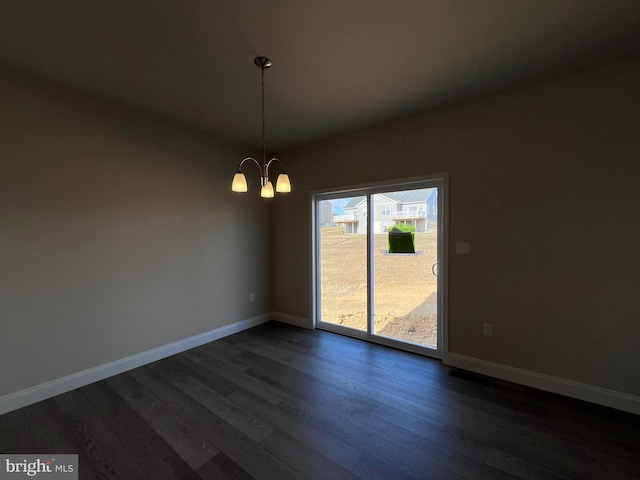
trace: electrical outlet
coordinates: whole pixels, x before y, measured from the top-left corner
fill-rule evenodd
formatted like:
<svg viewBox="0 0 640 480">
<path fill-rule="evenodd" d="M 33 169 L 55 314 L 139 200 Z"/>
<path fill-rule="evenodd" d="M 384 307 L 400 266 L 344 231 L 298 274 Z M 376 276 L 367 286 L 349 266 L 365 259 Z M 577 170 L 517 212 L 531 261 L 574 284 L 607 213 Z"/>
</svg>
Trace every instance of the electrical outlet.
<svg viewBox="0 0 640 480">
<path fill-rule="evenodd" d="M 249 296 L 249 298 L 250 302 L 254 302 L 255 300 L 255 294 L 253 293 L 252 292 Z"/>
<path fill-rule="evenodd" d="M 484 323 L 483 328 L 483 332 L 485 336 L 493 336 L 493 325 L 489 323 Z"/>
</svg>

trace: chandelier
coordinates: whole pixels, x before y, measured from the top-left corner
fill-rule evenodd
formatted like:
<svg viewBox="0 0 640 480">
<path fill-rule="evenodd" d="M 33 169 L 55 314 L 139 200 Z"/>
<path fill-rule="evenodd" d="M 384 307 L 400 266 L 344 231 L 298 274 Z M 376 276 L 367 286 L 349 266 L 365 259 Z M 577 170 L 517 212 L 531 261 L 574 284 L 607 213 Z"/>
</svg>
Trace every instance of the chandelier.
<svg viewBox="0 0 640 480">
<path fill-rule="evenodd" d="M 254 60 L 255 65 L 261 69 L 262 79 L 262 165 L 255 159 L 251 157 L 244 158 L 240 163 L 232 181 L 232 191 L 242 193 L 247 192 L 248 187 L 245 175 L 242 171 L 242 167 L 244 163 L 250 160 L 256 164 L 260 170 L 261 188 L 260 196 L 264 198 L 274 198 L 275 192 L 282 193 L 286 193 L 291 192 L 291 185 L 288 174 L 284 170 L 284 166 L 278 158 L 271 158 L 267 163 L 266 158 L 265 114 L 265 99 L 264 76 L 264 70 L 272 66 L 272 62 L 267 57 L 256 57 Z M 278 175 L 274 193 L 274 188 L 269 176 L 269 168 L 275 162 L 279 163 L 283 171 Z"/>
</svg>

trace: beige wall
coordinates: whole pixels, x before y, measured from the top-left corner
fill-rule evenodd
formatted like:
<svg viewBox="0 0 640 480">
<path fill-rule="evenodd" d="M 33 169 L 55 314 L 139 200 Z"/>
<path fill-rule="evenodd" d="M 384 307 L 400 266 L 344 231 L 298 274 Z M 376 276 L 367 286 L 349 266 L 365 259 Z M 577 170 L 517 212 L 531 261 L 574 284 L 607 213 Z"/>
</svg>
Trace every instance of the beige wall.
<svg viewBox="0 0 640 480">
<path fill-rule="evenodd" d="M 309 190 L 320 189 L 449 171 L 450 177 L 450 252 L 456 241 L 470 241 L 470 256 L 449 255 L 449 352 L 640 396 L 640 243 L 640 57 L 553 81 L 450 107 L 281 153 L 294 183 L 293 195 L 276 203 L 273 219 L 274 307 L 275 311 L 306 318 L 310 316 Z M 494 324 L 494 337 L 482 336 L 482 323 Z"/>
<path fill-rule="evenodd" d="M 256 194 L 240 198 L 229 192 L 230 180 L 238 161 L 249 153 L 244 149 L 202 133 L 4 69 L 0 74 L 0 396 L 167 344 L 269 311 L 268 270 L 268 209 Z M 249 293 L 256 293 L 256 303 L 248 303 Z"/>
</svg>

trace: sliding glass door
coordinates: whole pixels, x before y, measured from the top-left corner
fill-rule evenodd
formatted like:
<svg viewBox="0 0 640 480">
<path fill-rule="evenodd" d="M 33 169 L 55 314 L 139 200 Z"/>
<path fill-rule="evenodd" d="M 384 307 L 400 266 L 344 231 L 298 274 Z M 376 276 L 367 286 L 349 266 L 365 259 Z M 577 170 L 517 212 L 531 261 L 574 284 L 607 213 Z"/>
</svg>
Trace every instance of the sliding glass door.
<svg viewBox="0 0 640 480">
<path fill-rule="evenodd" d="M 372 201 L 375 207 L 372 211 L 373 233 L 373 333 L 388 338 L 436 349 L 438 333 L 437 310 L 438 286 L 436 272 L 438 260 L 437 187 L 398 191 L 388 191 L 372 195 Z"/>
<path fill-rule="evenodd" d="M 444 303 L 443 284 L 444 184 L 442 177 L 343 190 L 339 192 L 322 192 L 313 195 L 314 221 L 314 312 L 316 325 L 321 328 L 433 356 L 440 357 L 442 352 Z"/>
<path fill-rule="evenodd" d="M 325 323 L 366 332 L 368 320 L 367 307 L 367 215 L 367 200 L 364 195 L 354 197 L 341 197 L 319 200 L 317 205 L 320 216 L 318 220 L 318 239 L 320 283 L 320 315 Z"/>
</svg>

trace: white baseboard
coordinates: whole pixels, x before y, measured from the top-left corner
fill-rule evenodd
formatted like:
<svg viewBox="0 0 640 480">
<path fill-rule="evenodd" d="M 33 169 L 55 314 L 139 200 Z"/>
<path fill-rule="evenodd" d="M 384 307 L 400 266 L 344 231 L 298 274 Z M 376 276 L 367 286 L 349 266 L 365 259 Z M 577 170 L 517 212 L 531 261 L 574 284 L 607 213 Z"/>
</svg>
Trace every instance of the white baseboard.
<svg viewBox="0 0 640 480">
<path fill-rule="evenodd" d="M 267 322 L 273 319 L 272 314 L 264 314 L 259 316 L 247 319 L 200 334 L 96 367 L 76 373 L 0 397 L 0 415 L 11 411 L 104 379 L 179 353 Z"/>
<path fill-rule="evenodd" d="M 457 354 L 449 353 L 443 361 L 446 365 L 481 374 L 546 391 L 590 402 L 640 415 L 640 397 L 633 395 L 538 373 Z"/>
<path fill-rule="evenodd" d="M 308 329 L 312 329 L 312 325 L 310 320 L 305 318 L 295 316 L 278 312 L 270 312 L 271 319 L 275 320 L 295 326 Z"/>
</svg>

